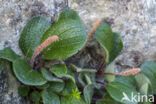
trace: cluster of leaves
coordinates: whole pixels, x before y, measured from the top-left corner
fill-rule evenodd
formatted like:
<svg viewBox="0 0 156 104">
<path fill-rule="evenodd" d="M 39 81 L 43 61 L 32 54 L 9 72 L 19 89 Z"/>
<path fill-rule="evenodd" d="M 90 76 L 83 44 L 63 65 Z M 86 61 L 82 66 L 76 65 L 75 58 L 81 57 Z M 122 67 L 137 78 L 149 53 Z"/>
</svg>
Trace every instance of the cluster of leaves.
<svg viewBox="0 0 156 104">
<path fill-rule="evenodd" d="M 142 94 L 156 94 L 156 81 L 155 83 L 156 76 L 156 64 L 153 62 L 146 62 L 141 65 L 142 72 L 135 76 L 120 76 L 116 77 L 113 75 L 99 75 L 96 69 L 85 69 L 79 68 L 72 64 L 68 68 L 62 60 L 67 58 L 75 54 L 83 47 L 86 42 L 86 33 L 80 18 L 76 12 L 70 9 L 64 9 L 61 13 L 57 22 L 51 26 L 51 24 L 45 17 L 39 16 L 34 17 L 27 23 L 22 32 L 19 41 L 19 46 L 26 57 L 22 57 L 18 55 L 12 50 L 10 48 L 6 48 L 0 51 L 0 58 L 5 59 L 11 62 L 12 64 L 14 74 L 16 77 L 22 84 L 19 88 L 18 91 L 21 96 L 28 97 L 36 104 L 42 103 L 47 104 L 97 104 L 118 104 L 122 103 L 127 104 L 136 104 L 139 102 L 122 101 L 123 93 L 124 92 L 130 97 L 133 91 L 136 95 L 139 91 Z M 110 26 L 104 22 L 102 22 L 95 32 L 96 39 L 104 49 L 106 54 L 105 60 L 107 65 L 104 69 L 104 73 L 114 73 L 114 65 L 113 61 L 118 55 L 122 49 L 123 45 L 122 40 L 119 34 L 115 32 L 113 32 Z M 32 57 L 37 47 L 42 43 L 49 37 L 57 35 L 60 39 L 52 43 L 41 52 L 43 56 L 42 60 L 46 63 L 47 61 L 51 60 L 55 61 L 49 66 L 42 65 L 38 68 L 35 67 L 40 63 L 33 66 L 29 64 Z M 107 84 L 105 81 L 97 80 L 100 78 L 97 76 L 101 76 L 109 82 Z"/>
</svg>

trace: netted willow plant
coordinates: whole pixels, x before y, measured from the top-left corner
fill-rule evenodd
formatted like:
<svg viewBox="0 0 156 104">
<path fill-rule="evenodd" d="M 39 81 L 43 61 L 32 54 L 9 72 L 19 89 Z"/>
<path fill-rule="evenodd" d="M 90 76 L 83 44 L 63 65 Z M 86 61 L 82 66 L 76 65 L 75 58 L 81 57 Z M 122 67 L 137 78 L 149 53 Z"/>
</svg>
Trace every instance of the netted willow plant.
<svg viewBox="0 0 156 104">
<path fill-rule="evenodd" d="M 144 62 L 141 66 L 141 68 L 134 68 L 130 70 L 118 73 L 115 73 L 114 65 L 113 61 L 120 53 L 123 47 L 121 36 L 117 32 L 113 32 L 110 26 L 101 19 L 97 21 L 91 30 L 91 31 L 87 36 L 83 24 L 80 18 L 77 13 L 73 10 L 68 8 L 61 12 L 57 22 L 53 24 L 44 17 L 42 16 L 36 16 L 30 19 L 24 28 L 20 36 L 19 42 L 19 46 L 24 56 L 25 57 L 17 55 L 14 51 L 9 48 L 6 48 L 0 51 L 0 58 L 2 58 L 0 62 L 4 61 L 4 59 L 10 61 L 15 77 L 22 83 L 18 90 L 19 94 L 24 97 L 30 98 L 30 101 L 36 104 L 44 103 L 45 104 L 118 104 L 122 103 L 127 104 L 131 104 L 144 103 L 142 102 L 133 102 L 126 100 L 122 100 L 123 92 L 127 94 L 128 97 L 130 97 L 132 92 L 136 94 L 140 93 L 144 95 L 155 94 L 156 92 L 156 69 L 156 64 L 153 62 Z M 104 49 L 104 57 L 99 69 L 86 69 L 80 68 L 71 63 L 68 67 L 64 61 L 64 60 L 78 53 L 79 56 L 88 44 L 88 40 L 92 38 L 94 35 L 96 39 Z M 5 66 L 3 62 L 0 67 L 1 69 Z M 99 77 L 105 79 L 104 81 L 99 79 Z"/>
</svg>

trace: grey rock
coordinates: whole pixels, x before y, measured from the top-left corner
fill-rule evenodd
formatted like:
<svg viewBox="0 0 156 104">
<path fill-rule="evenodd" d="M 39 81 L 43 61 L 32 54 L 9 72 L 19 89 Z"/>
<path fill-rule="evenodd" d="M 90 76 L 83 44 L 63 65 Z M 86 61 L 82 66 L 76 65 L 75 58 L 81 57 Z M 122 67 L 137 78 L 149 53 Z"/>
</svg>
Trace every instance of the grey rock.
<svg viewBox="0 0 156 104">
<path fill-rule="evenodd" d="M 11 63 L 5 60 L 0 59 L 0 104 L 25 104 L 25 100 L 18 95 L 18 88 L 19 84 L 15 77 L 14 77 L 12 72 Z"/>
<path fill-rule="evenodd" d="M 78 11 L 79 14 L 84 22 L 88 33 L 89 31 L 95 22 L 97 20 L 102 18 L 110 24 L 113 30 L 114 31 L 119 32 L 123 39 L 124 46 L 123 51 L 122 51 L 120 56 L 116 59 L 117 67 L 118 70 L 127 69 L 134 67 L 138 67 L 144 60 L 156 60 L 156 31 L 156 1 L 154 0 L 68 0 L 69 4 L 70 7 Z M 137 63 L 135 59 L 137 56 L 137 61 Z M 98 46 L 94 45 L 92 46 L 96 47 Z M 91 44 L 93 43 L 88 43 Z M 86 62 L 85 65 L 87 64 Z"/>
</svg>

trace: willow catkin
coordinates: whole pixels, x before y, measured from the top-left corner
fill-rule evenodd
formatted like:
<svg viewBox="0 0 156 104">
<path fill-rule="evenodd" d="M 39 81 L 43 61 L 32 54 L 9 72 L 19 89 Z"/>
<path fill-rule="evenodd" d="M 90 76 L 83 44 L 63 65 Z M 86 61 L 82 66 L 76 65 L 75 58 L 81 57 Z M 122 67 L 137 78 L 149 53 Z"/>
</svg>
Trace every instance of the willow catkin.
<svg viewBox="0 0 156 104">
<path fill-rule="evenodd" d="M 33 66 L 35 57 L 42 51 L 44 50 L 42 49 L 44 49 L 52 43 L 59 39 L 60 38 L 56 35 L 55 35 L 48 37 L 44 42 L 40 44 L 34 52 L 34 53 L 31 60 L 31 66 Z"/>
<path fill-rule="evenodd" d="M 104 20 L 100 19 L 98 20 L 97 20 L 95 24 L 93 26 L 91 30 L 87 36 L 87 40 L 84 46 L 80 52 L 79 51 L 78 57 L 86 47 L 88 43 L 88 42 L 94 34 L 97 29 L 99 26 L 103 21 Z"/>
<path fill-rule="evenodd" d="M 90 40 L 91 36 L 92 37 L 99 26 L 103 21 L 104 20 L 100 19 L 99 20 L 98 19 L 92 28 L 90 32 L 87 36 L 87 41 Z"/>
<path fill-rule="evenodd" d="M 113 75 L 126 76 L 138 74 L 140 71 L 141 73 L 141 69 L 139 68 L 133 68 L 133 69 L 126 71 L 125 71 L 118 73 L 102 73 L 105 75 Z"/>
<path fill-rule="evenodd" d="M 53 35 L 53 36 L 48 37 L 45 41 L 38 46 L 34 53 L 34 56 L 36 56 L 44 49 L 48 46 L 55 41 L 59 39 L 57 35 Z"/>
<path fill-rule="evenodd" d="M 133 69 L 119 73 L 116 75 L 126 76 L 130 75 L 134 75 L 142 71 L 141 70 L 140 68 L 133 68 Z"/>
</svg>

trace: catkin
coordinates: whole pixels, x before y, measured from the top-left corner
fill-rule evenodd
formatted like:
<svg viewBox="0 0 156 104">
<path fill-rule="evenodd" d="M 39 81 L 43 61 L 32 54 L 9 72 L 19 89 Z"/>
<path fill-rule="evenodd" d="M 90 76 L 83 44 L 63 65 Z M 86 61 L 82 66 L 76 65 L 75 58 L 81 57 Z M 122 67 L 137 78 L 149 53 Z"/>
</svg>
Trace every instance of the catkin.
<svg viewBox="0 0 156 104">
<path fill-rule="evenodd" d="M 35 50 L 30 62 L 32 67 L 33 67 L 34 63 L 34 61 L 37 55 L 40 54 L 41 50 L 42 52 L 43 50 L 44 49 L 52 43 L 59 39 L 60 38 L 56 35 L 54 35 L 49 37 L 45 40 L 45 41 L 38 46 L 36 50 Z"/>
<path fill-rule="evenodd" d="M 123 76 L 134 75 L 142 71 L 141 70 L 140 68 L 133 68 L 133 69 L 119 73 L 117 74 Z"/>
<path fill-rule="evenodd" d="M 36 56 L 44 49 L 48 46 L 55 41 L 59 39 L 57 35 L 53 35 L 53 36 L 48 37 L 45 41 L 38 46 L 34 53 L 34 56 Z"/>
<path fill-rule="evenodd" d="M 125 71 L 118 73 L 102 73 L 105 75 L 113 75 L 124 76 L 135 75 L 139 73 L 140 71 L 141 73 L 141 69 L 139 68 L 133 68 L 133 69 L 126 71 Z"/>
</svg>

